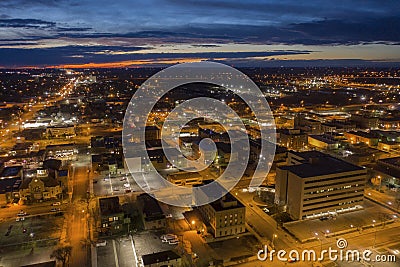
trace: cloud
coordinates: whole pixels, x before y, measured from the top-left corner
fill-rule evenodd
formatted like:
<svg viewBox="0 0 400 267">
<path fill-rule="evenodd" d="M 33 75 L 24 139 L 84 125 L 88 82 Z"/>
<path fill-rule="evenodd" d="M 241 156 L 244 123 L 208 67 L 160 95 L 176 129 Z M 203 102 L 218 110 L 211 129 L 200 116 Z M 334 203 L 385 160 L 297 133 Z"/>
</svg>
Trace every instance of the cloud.
<svg viewBox="0 0 400 267">
<path fill-rule="evenodd" d="M 353 44 L 383 42 L 391 43 L 400 41 L 400 17 L 383 17 L 379 18 L 367 18 L 362 20 L 356 21 L 327 20 L 304 23 L 293 24 L 289 26 L 288 30 L 292 31 L 305 38 L 302 39 L 295 38 L 290 42 L 307 44 L 311 43 L 316 44 Z"/>
<path fill-rule="evenodd" d="M 400 8 L 400 0 L 375 1 L 371 0 L 344 0 L 326 1 L 322 0 L 304 1 L 291 0 L 273 1 L 251 0 L 247 1 L 231 0 L 149 0 L 143 1 L 121 0 L 117 1 L 99 0 L 0 0 L 0 44 L 2 57 L 1 62 L 8 65 L 15 59 L 15 64 L 31 65 L 33 61 L 37 64 L 72 62 L 71 60 L 82 62 L 106 60 L 121 60 L 139 57 L 137 52 L 149 46 L 168 47 L 169 51 L 182 48 L 176 52 L 195 51 L 221 51 L 230 44 L 249 45 L 244 51 L 252 51 L 252 45 L 283 45 L 297 48 L 302 45 L 309 46 L 318 46 L 317 50 L 324 50 L 323 47 L 373 44 L 400 45 L 400 18 L 397 13 Z M 200 56 L 214 58 L 213 54 L 207 55 Z M 376 55 L 375 51 L 371 50 L 370 55 Z M 242 55 L 246 60 L 251 57 Z"/>
<path fill-rule="evenodd" d="M 7 28 L 48 28 L 53 27 L 57 24 L 55 22 L 51 22 L 37 19 L 0 19 L 0 27 Z"/>
<path fill-rule="evenodd" d="M 115 62 L 133 60 L 147 61 L 150 63 L 156 60 L 165 60 L 191 58 L 195 58 L 203 60 L 222 60 L 241 59 L 264 58 L 272 56 L 284 55 L 307 54 L 311 51 L 281 51 L 259 52 L 210 52 L 188 53 L 140 53 L 140 50 L 149 49 L 148 47 L 129 47 L 124 48 L 109 46 L 95 46 L 91 47 L 75 46 L 67 46 L 54 48 L 36 49 L 4 48 L 0 50 L 0 66 L 7 67 L 14 67 L 23 65 L 30 66 L 44 66 L 64 64 L 77 64 L 94 63 Z"/>
<path fill-rule="evenodd" d="M 206 48 L 210 48 L 221 47 L 221 45 L 211 44 L 193 44 L 190 46 L 195 47 Z"/>
</svg>

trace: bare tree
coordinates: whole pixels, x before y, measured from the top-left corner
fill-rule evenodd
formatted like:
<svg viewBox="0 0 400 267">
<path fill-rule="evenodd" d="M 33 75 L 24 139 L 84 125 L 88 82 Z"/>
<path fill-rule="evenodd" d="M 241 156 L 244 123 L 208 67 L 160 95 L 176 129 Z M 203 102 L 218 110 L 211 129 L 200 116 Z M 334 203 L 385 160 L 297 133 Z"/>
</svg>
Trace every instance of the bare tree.
<svg viewBox="0 0 400 267">
<path fill-rule="evenodd" d="M 51 253 L 50 258 L 55 259 L 61 262 L 63 267 L 65 267 L 68 261 L 72 251 L 72 246 L 64 246 L 56 249 Z"/>
</svg>

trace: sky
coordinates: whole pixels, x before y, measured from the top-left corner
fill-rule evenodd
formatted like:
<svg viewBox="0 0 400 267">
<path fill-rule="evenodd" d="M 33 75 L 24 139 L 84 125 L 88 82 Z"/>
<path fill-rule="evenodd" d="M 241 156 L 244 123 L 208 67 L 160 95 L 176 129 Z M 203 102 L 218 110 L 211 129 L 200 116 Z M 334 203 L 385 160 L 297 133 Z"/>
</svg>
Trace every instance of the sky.
<svg viewBox="0 0 400 267">
<path fill-rule="evenodd" d="M 369 0 L 302 1 L 294 0 L 266 1 L 258 0 L 209 0 L 203 1 L 187 0 L 18 0 L 0 0 L 0 67 L 6 68 L 21 67 L 118 67 L 154 66 L 204 60 L 213 60 L 236 66 L 315 66 L 324 65 L 341 66 L 381 64 L 398 66 L 400 59 L 400 1 L 396 0 L 375 1 Z"/>
</svg>

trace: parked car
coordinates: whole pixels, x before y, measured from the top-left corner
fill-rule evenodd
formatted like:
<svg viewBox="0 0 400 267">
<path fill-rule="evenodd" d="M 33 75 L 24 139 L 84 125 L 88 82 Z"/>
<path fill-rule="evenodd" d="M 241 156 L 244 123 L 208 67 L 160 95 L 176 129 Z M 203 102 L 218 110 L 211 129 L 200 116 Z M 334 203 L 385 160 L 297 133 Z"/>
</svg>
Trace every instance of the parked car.
<svg viewBox="0 0 400 267">
<path fill-rule="evenodd" d="M 178 239 L 171 239 L 173 240 L 169 240 L 168 243 L 170 245 L 176 245 L 180 242 L 179 241 Z"/>
<path fill-rule="evenodd" d="M 178 236 L 177 238 L 177 235 L 171 234 L 167 234 L 163 235 L 160 237 L 162 241 L 162 242 L 166 243 L 172 240 L 177 240 Z"/>
<path fill-rule="evenodd" d="M 100 240 L 96 243 L 96 247 L 103 247 L 107 245 L 107 241 L 105 240 Z"/>
<path fill-rule="evenodd" d="M 58 206 L 62 204 L 60 202 L 56 202 L 51 204 L 53 205 L 51 206 Z"/>
<path fill-rule="evenodd" d="M 25 216 L 27 213 L 22 210 L 19 212 L 18 212 L 17 216 Z"/>
</svg>

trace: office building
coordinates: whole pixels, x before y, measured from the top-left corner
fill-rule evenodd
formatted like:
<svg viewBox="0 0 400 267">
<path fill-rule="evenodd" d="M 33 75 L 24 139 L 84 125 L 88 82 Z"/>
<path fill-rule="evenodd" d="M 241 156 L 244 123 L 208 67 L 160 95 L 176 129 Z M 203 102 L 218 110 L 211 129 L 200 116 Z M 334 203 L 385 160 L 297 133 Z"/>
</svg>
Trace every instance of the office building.
<svg viewBox="0 0 400 267">
<path fill-rule="evenodd" d="M 340 213 L 355 210 L 362 207 L 363 201 L 364 190 L 366 182 L 367 169 L 352 164 L 317 151 L 309 151 L 307 152 L 289 152 L 288 159 L 288 165 L 277 167 L 276 180 L 276 189 L 275 202 L 280 205 L 284 205 L 292 218 L 298 220 L 327 215 L 333 213 Z"/>
</svg>

